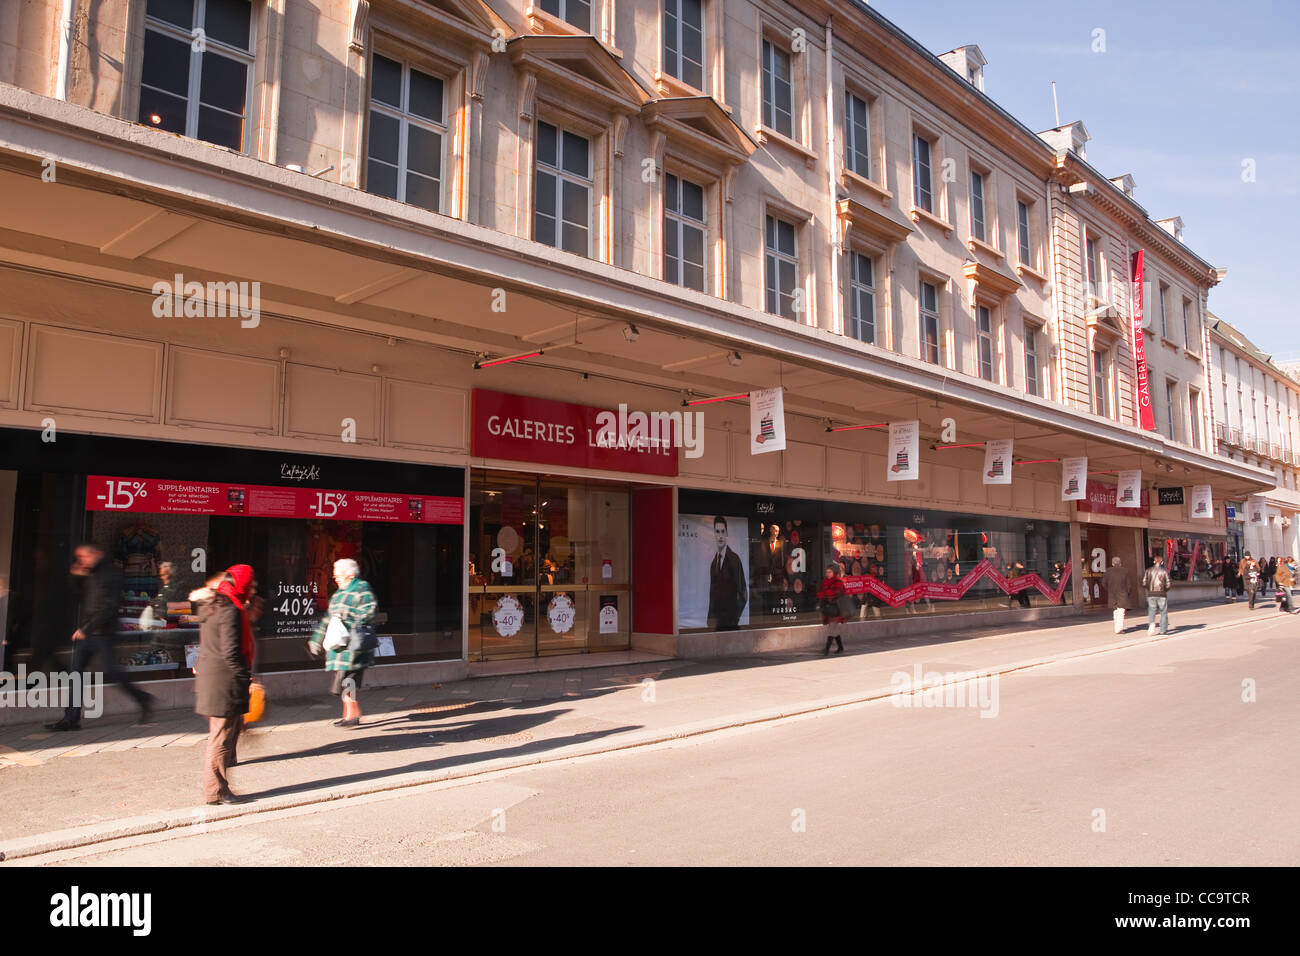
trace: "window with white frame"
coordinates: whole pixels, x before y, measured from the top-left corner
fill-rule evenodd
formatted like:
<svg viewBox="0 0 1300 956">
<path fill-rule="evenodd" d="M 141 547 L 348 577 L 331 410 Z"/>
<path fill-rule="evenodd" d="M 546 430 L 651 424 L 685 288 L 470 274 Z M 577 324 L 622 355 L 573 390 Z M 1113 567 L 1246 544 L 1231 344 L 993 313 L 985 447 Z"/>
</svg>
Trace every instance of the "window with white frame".
<svg viewBox="0 0 1300 956">
<path fill-rule="evenodd" d="M 587 33 L 592 33 L 592 5 L 591 0 L 540 0 L 539 5 L 543 11 Z"/>
<path fill-rule="evenodd" d="M 1176 425 L 1176 392 L 1177 384 L 1175 381 L 1166 379 L 1166 388 L 1167 435 L 1172 440 L 1177 440 Z"/>
<path fill-rule="evenodd" d="M 976 307 L 978 360 L 980 377 L 990 382 L 995 381 L 995 365 L 994 361 L 995 349 L 991 308 L 979 303 Z"/>
<path fill-rule="evenodd" d="M 1110 418 L 1110 365 L 1108 352 L 1102 348 L 1098 347 L 1093 351 L 1093 377 L 1094 413 L 1102 417 Z"/>
<path fill-rule="evenodd" d="M 1168 340 L 1167 305 L 1167 299 L 1169 288 L 1165 283 L 1159 283 L 1159 308 L 1162 338 Z"/>
<path fill-rule="evenodd" d="M 663 0 L 663 68 L 666 73 L 697 89 L 704 89 L 704 0 Z"/>
<path fill-rule="evenodd" d="M 845 129 L 845 159 L 846 167 L 853 172 L 867 179 L 871 179 L 870 132 L 870 109 L 867 101 L 851 92 L 846 92 Z"/>
<path fill-rule="evenodd" d="M 932 142 L 920 133 L 913 133 L 913 166 L 914 204 L 917 208 L 933 214 L 935 212 L 933 195 L 932 158 Z"/>
<path fill-rule="evenodd" d="M 922 360 L 936 365 L 940 363 L 939 317 L 938 308 L 938 287 L 933 283 L 922 280 L 919 286 L 919 311 L 920 353 Z"/>
<path fill-rule="evenodd" d="M 371 63 L 369 125 L 367 139 L 366 191 L 434 211 L 441 211 L 445 133 L 444 80 L 409 65 L 375 53 Z"/>
<path fill-rule="evenodd" d="M 766 311 L 791 319 L 797 319 L 801 308 L 797 292 L 798 284 L 798 264 L 797 231 L 795 224 L 768 213 L 765 223 L 765 265 Z"/>
<path fill-rule="evenodd" d="M 985 174 L 974 169 L 970 170 L 970 201 L 971 233 L 974 238 L 982 242 L 987 242 L 986 208 L 985 203 Z"/>
<path fill-rule="evenodd" d="M 1094 236 L 1088 235 L 1085 240 L 1086 248 L 1085 264 L 1087 271 L 1085 278 L 1088 295 L 1098 302 L 1105 301 L 1104 286 L 1104 281 L 1099 240 Z"/>
<path fill-rule="evenodd" d="M 1196 448 L 1201 448 L 1200 427 L 1201 403 L 1199 390 L 1189 387 L 1189 443 Z"/>
<path fill-rule="evenodd" d="M 1184 344 L 1189 351 L 1199 352 L 1200 336 L 1197 324 L 1194 319 L 1191 299 L 1183 298 L 1183 310 Z"/>
<path fill-rule="evenodd" d="M 793 95 L 793 83 L 790 54 L 765 37 L 762 41 L 762 121 L 765 126 L 789 138 L 794 138 Z"/>
<path fill-rule="evenodd" d="M 1038 355 L 1039 331 L 1034 327 L 1026 323 L 1024 335 L 1025 373 L 1025 389 L 1028 394 L 1036 396 L 1042 396 Z"/>
<path fill-rule="evenodd" d="M 534 239 L 545 244 L 590 257 L 590 245 L 592 194 L 591 149 L 587 138 L 540 120 L 536 124 L 536 162 Z"/>
<path fill-rule="evenodd" d="M 254 17 L 250 0 L 147 0 L 138 121 L 143 124 L 241 151 L 246 148 L 246 125 L 255 62 L 253 40 Z"/>
<path fill-rule="evenodd" d="M 705 290 L 706 272 L 705 268 L 706 246 L 705 189 L 700 185 L 673 174 L 666 174 L 665 179 L 664 250 L 664 277 L 666 281 L 701 292 Z"/>
<path fill-rule="evenodd" d="M 1017 199 L 1017 238 L 1019 262 L 1032 268 L 1034 264 L 1032 256 L 1032 245 L 1030 227 L 1030 208 L 1028 203 L 1023 200 Z"/>
<path fill-rule="evenodd" d="M 862 252 L 852 251 L 849 255 L 850 261 L 849 280 L 849 323 L 848 334 L 857 339 L 867 343 L 876 344 L 875 289 L 875 272 L 873 260 Z"/>
</svg>

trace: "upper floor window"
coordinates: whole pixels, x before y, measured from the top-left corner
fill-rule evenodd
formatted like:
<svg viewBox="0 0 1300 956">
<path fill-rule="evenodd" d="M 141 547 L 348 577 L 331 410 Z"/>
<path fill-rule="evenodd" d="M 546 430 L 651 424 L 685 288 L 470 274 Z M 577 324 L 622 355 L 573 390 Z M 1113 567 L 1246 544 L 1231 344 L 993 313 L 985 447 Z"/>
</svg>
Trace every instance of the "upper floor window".
<svg viewBox="0 0 1300 956">
<path fill-rule="evenodd" d="M 994 368 L 994 343 L 991 310 L 986 306 L 977 304 L 977 334 L 979 373 L 980 377 L 988 381 L 995 381 Z"/>
<path fill-rule="evenodd" d="M 791 139 L 794 135 L 793 110 L 793 89 L 790 54 L 765 37 L 762 41 L 762 121 L 765 126 Z"/>
<path fill-rule="evenodd" d="M 1167 306 L 1167 298 L 1169 287 L 1162 282 L 1159 286 L 1159 308 L 1162 338 L 1168 339 Z"/>
<path fill-rule="evenodd" d="M 919 310 L 921 357 L 924 361 L 934 364 L 940 364 L 938 297 L 937 285 L 922 280 L 919 287 Z"/>
<path fill-rule="evenodd" d="M 1019 263 L 1032 266 L 1032 247 L 1030 229 L 1030 219 L 1029 206 L 1024 200 L 1017 200 L 1017 234 Z"/>
<path fill-rule="evenodd" d="M 665 72 L 697 89 L 704 89 L 704 17 L 703 0 L 663 0 L 663 59 Z"/>
<path fill-rule="evenodd" d="M 1027 393 L 1036 396 L 1042 395 L 1039 373 L 1038 350 L 1038 343 L 1039 335 L 1038 330 L 1026 324 L 1024 336 L 1025 370 L 1025 389 Z"/>
<path fill-rule="evenodd" d="M 797 302 L 798 268 L 798 257 L 796 227 L 792 223 L 768 214 L 765 221 L 765 264 L 766 308 L 768 312 L 792 319 L 797 319 L 797 312 L 802 311 Z"/>
<path fill-rule="evenodd" d="M 540 0 L 540 6 L 543 11 L 587 33 L 591 33 L 592 15 L 592 7 L 591 0 Z"/>
<path fill-rule="evenodd" d="M 705 291 L 705 251 L 706 245 L 705 192 L 702 186 L 670 174 L 665 176 L 664 261 L 664 277 L 666 281 L 699 291 Z"/>
<path fill-rule="evenodd" d="M 970 199 L 971 233 L 974 238 L 982 242 L 987 242 L 987 233 L 985 209 L 985 178 L 984 174 L 975 170 L 970 171 Z"/>
<path fill-rule="evenodd" d="M 874 267 L 872 259 L 860 252 L 850 252 L 850 323 L 849 334 L 860 341 L 875 344 L 876 338 Z"/>
<path fill-rule="evenodd" d="M 913 134 L 913 161 L 914 203 L 916 207 L 930 213 L 934 212 L 932 185 L 931 150 L 931 142 L 919 134 Z"/>
<path fill-rule="evenodd" d="M 1109 400 L 1110 384 L 1110 366 L 1108 353 L 1100 348 L 1093 351 L 1093 377 L 1094 413 L 1102 417 L 1110 418 L 1110 404 Z"/>
<path fill-rule="evenodd" d="M 1183 318 L 1184 340 L 1185 347 L 1190 350 L 1199 351 L 1195 346 L 1195 342 L 1192 336 L 1191 329 L 1192 325 L 1191 320 L 1191 300 L 1184 298 L 1182 304 Z"/>
<path fill-rule="evenodd" d="M 869 104 L 864 100 L 850 92 L 846 94 L 845 129 L 846 168 L 867 179 L 871 179 L 870 137 Z"/>
<path fill-rule="evenodd" d="M 1101 256 L 1098 239 L 1089 235 L 1086 239 L 1086 259 L 1085 263 L 1087 271 L 1086 279 L 1087 287 L 1087 294 L 1099 302 L 1104 300 L 1104 281 L 1102 271 Z"/>
<path fill-rule="evenodd" d="M 1175 428 L 1176 416 L 1176 382 L 1170 380 L 1166 380 L 1166 389 L 1167 433 L 1170 440 L 1176 440 L 1177 436 Z"/>
<path fill-rule="evenodd" d="M 376 53 L 372 58 L 369 124 L 367 143 L 366 191 L 436 211 L 440 210 L 443 175 L 443 148 L 446 134 L 443 81 L 437 77 Z"/>
<path fill-rule="evenodd" d="M 1200 417 L 1201 413 L 1200 406 L 1200 394 L 1195 388 L 1189 388 L 1189 440 L 1191 445 L 1196 448 L 1200 448 Z"/>
<path fill-rule="evenodd" d="M 539 242 L 585 256 L 590 256 L 590 231 L 592 183 L 590 143 L 588 139 L 539 120 L 537 126 L 534 238 Z"/>
<path fill-rule="evenodd" d="M 139 114 L 139 123 L 242 151 L 245 147 L 245 125 L 252 87 L 253 47 L 253 18 L 250 0 L 147 0 Z"/>
</svg>

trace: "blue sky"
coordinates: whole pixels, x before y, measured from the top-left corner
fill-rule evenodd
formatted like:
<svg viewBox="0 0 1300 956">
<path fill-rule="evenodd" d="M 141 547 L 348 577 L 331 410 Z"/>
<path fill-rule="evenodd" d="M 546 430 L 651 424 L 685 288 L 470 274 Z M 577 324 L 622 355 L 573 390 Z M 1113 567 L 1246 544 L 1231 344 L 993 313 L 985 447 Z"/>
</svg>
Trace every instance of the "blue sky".
<svg viewBox="0 0 1300 956">
<path fill-rule="evenodd" d="M 1055 126 L 1050 83 L 1055 79 L 1062 122 L 1082 120 L 1093 138 L 1087 145 L 1088 161 L 1109 177 L 1131 172 L 1137 183 L 1135 197 L 1155 220 L 1179 214 L 1185 222 L 1184 241 L 1206 261 L 1229 270 L 1225 281 L 1210 292 L 1209 309 L 1233 324 L 1276 359 L 1300 359 L 1300 311 L 1293 293 L 1300 271 L 1300 4 L 1293 0 L 1210 3 L 1203 0 L 1137 0 L 1059 5 L 1025 0 L 872 0 L 872 6 L 935 54 L 973 42 L 986 56 L 985 92 L 1032 130 Z M 1254 159 L 1255 182 L 1242 181 L 1242 162 Z M 1105 52 L 1092 52 L 1096 28 L 1105 30 Z"/>
</svg>

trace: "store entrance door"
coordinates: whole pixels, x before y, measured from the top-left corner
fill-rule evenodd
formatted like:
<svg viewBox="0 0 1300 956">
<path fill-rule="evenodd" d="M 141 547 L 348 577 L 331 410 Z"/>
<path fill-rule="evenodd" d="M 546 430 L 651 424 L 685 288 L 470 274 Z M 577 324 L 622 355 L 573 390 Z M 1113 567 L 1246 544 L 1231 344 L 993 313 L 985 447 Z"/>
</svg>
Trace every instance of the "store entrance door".
<svg viewBox="0 0 1300 956">
<path fill-rule="evenodd" d="M 573 479 L 477 472 L 472 475 L 470 500 L 469 659 L 490 660 L 607 650 L 625 650 L 630 647 L 630 537 L 629 494 L 627 487 Z"/>
</svg>

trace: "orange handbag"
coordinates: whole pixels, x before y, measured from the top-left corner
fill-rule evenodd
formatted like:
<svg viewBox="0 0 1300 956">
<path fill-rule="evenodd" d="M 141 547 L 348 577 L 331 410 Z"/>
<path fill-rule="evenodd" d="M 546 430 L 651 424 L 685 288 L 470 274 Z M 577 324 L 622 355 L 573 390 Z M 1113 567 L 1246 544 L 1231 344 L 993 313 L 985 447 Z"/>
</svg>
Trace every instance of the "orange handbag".
<svg viewBox="0 0 1300 956">
<path fill-rule="evenodd" d="M 244 717 L 244 725 L 255 724 L 263 719 L 266 708 L 266 696 L 264 686 L 259 682 L 255 681 L 250 684 L 249 693 L 249 711 Z"/>
</svg>

